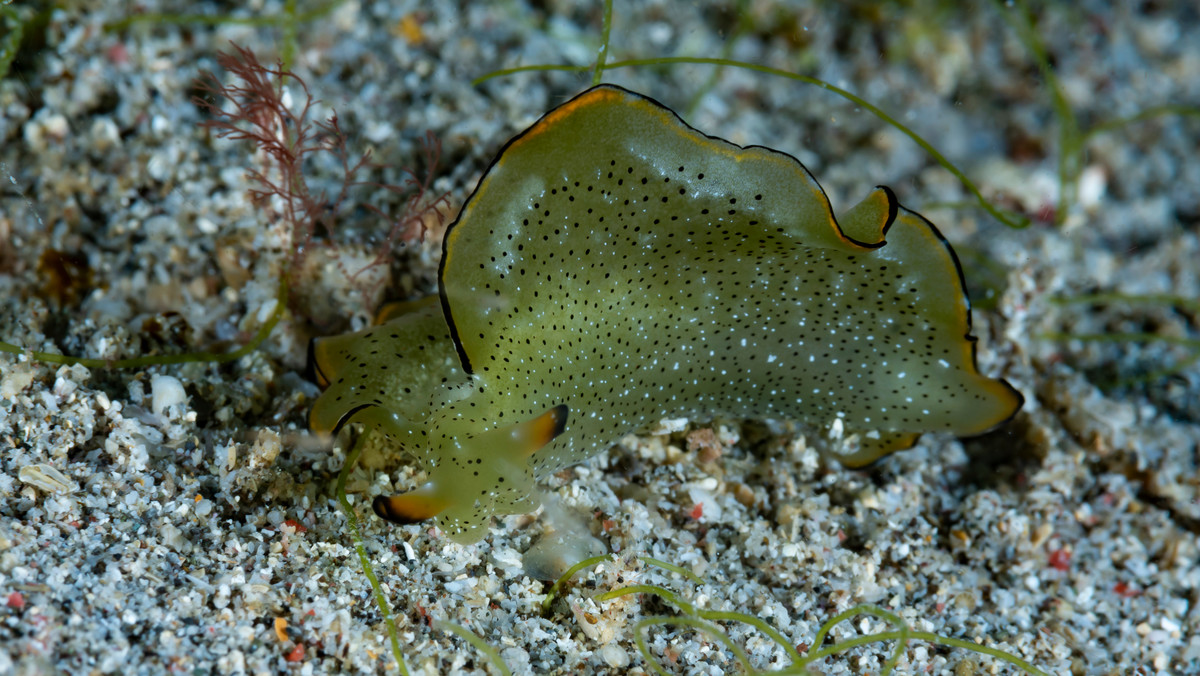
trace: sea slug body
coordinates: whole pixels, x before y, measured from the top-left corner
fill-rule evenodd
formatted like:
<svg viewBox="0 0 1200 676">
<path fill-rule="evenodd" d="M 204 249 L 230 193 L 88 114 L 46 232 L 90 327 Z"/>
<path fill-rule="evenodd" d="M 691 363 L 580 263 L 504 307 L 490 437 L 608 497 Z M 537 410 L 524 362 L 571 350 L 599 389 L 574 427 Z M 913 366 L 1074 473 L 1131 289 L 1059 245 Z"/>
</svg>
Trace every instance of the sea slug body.
<svg viewBox="0 0 1200 676">
<path fill-rule="evenodd" d="M 376 427 L 420 464 L 428 481 L 415 491 L 374 501 L 378 515 L 403 524 L 433 517 L 453 541 L 470 542 L 483 536 L 490 516 L 533 510 L 535 481 L 602 451 L 624 435 L 673 417 L 756 417 L 839 424 L 864 436 L 860 451 L 841 460 L 857 466 L 912 444 L 922 432 L 945 431 L 964 436 L 981 434 L 1013 416 L 1023 399 L 1007 382 L 982 376 L 976 368 L 969 307 L 957 258 L 932 224 L 898 204 L 892 191 L 881 187 L 835 220 L 829 201 L 809 171 L 789 155 L 760 147 L 740 147 L 687 127 L 672 111 L 645 96 L 603 84 L 552 110 L 504 147 L 445 235 L 439 277 L 440 295 L 408 304 L 385 322 L 357 333 L 314 341 L 313 366 L 326 388 L 309 417 L 314 431 L 331 432 L 352 421 Z"/>
</svg>

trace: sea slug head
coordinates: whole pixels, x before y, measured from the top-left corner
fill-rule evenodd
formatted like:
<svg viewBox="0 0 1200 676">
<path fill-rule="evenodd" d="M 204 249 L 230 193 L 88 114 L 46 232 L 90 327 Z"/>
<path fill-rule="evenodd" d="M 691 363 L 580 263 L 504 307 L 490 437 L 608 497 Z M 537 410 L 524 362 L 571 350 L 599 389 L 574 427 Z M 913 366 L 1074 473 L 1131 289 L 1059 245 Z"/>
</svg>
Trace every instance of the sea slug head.
<svg viewBox="0 0 1200 676">
<path fill-rule="evenodd" d="M 535 482 L 528 460 L 533 454 L 562 433 L 567 423 L 568 411 L 566 405 L 559 405 L 533 419 L 479 432 L 480 418 L 463 416 L 461 411 L 469 406 L 462 402 L 446 407 L 441 420 L 435 423 L 428 443 L 438 446 L 427 455 L 427 481 L 417 489 L 398 495 L 377 497 L 372 504 L 377 516 L 399 524 L 410 524 L 436 517 L 440 527 L 451 540 L 462 543 L 474 542 L 482 537 L 492 515 L 532 511 L 538 504 L 534 498 Z"/>
<path fill-rule="evenodd" d="M 568 407 L 555 401 L 527 415 L 516 415 L 483 379 L 469 375 L 462 369 L 436 297 L 384 307 L 376 318 L 376 325 L 353 334 L 317 339 L 310 345 L 310 360 L 316 380 L 326 389 L 310 411 L 310 425 L 316 433 L 332 436 L 348 424 L 362 423 L 380 433 L 387 448 L 410 455 L 426 475 L 425 483 L 408 493 L 375 499 L 374 510 L 382 518 L 404 525 L 435 518 L 451 540 L 466 544 L 482 538 L 491 515 L 533 511 L 537 505 L 530 458 L 567 429 Z"/>
</svg>

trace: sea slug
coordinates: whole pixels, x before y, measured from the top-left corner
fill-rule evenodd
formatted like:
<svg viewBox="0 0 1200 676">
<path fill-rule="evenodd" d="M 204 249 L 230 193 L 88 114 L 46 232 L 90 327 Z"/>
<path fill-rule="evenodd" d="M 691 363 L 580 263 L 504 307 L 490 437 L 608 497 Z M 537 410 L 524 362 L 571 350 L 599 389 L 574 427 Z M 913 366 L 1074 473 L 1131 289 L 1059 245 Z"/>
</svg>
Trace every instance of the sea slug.
<svg viewBox="0 0 1200 676">
<path fill-rule="evenodd" d="M 314 341 L 313 367 L 326 389 L 310 411 L 313 430 L 330 433 L 353 421 L 373 426 L 421 465 L 428 481 L 410 493 L 375 499 L 375 512 L 400 524 L 436 517 L 450 539 L 469 543 L 482 537 L 491 516 L 534 510 L 536 480 L 600 452 L 624 435 L 666 418 L 723 416 L 771 418 L 839 425 L 862 436 L 860 450 L 839 459 L 855 467 L 912 444 L 921 432 L 945 431 L 964 436 L 983 433 L 1010 418 L 1022 404 L 1021 395 L 1005 381 L 978 373 L 961 268 L 947 242 L 925 218 L 900 206 L 891 190 L 882 187 L 835 219 L 828 198 L 806 168 L 789 155 L 761 147 L 743 147 L 703 135 L 653 99 L 603 84 L 552 110 L 503 148 L 444 236 L 439 295 L 388 310 L 386 322 L 353 334 Z"/>
</svg>

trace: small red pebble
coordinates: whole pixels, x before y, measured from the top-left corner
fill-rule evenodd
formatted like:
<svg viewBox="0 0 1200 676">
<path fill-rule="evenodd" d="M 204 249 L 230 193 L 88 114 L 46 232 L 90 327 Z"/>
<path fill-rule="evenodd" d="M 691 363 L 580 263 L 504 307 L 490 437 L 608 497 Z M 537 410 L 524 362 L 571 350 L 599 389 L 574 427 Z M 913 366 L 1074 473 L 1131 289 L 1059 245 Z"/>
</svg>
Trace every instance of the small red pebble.
<svg viewBox="0 0 1200 676">
<path fill-rule="evenodd" d="M 935 607 L 936 612 L 940 613 L 944 611 L 945 607 L 945 603 L 941 602 L 936 602 Z"/>
<path fill-rule="evenodd" d="M 697 520 L 700 519 L 703 514 L 703 503 L 698 503 L 690 510 L 689 514 L 690 518 Z"/>
<path fill-rule="evenodd" d="M 114 64 L 123 65 L 129 62 L 129 56 L 128 49 L 121 43 L 115 43 L 106 50 L 106 54 L 109 60 Z"/>
<path fill-rule="evenodd" d="M 1132 598 L 1140 595 L 1141 591 L 1131 587 L 1126 583 L 1122 581 L 1114 585 L 1113 592 L 1124 598 Z"/>
<path fill-rule="evenodd" d="M 284 524 L 293 528 L 295 532 L 300 533 L 306 532 L 308 529 L 304 526 L 298 522 L 292 519 L 288 519 L 284 521 Z"/>
<path fill-rule="evenodd" d="M 1070 566 L 1071 553 L 1064 549 L 1058 549 L 1051 552 L 1048 560 L 1049 566 L 1059 571 L 1067 571 Z"/>
<path fill-rule="evenodd" d="M 424 623 L 428 626 L 432 626 L 432 618 L 424 607 L 419 603 L 419 602 L 414 604 L 418 615 Z"/>
<path fill-rule="evenodd" d="M 18 610 L 23 609 L 25 605 L 25 601 L 23 595 L 18 592 L 11 592 L 7 598 L 7 606 Z"/>
<path fill-rule="evenodd" d="M 285 660 L 289 662 L 298 662 L 303 660 L 305 656 L 304 644 L 298 644 L 284 656 Z"/>
</svg>

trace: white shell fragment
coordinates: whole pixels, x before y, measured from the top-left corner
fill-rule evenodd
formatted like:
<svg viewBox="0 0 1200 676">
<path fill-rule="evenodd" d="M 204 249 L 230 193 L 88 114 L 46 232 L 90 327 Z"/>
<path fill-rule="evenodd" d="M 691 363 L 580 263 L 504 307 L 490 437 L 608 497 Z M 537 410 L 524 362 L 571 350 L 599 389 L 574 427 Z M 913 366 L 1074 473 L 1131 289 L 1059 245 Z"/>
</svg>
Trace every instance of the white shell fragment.
<svg viewBox="0 0 1200 676">
<path fill-rule="evenodd" d="M 67 494 L 79 490 L 78 484 L 51 465 L 42 463 L 24 466 L 19 471 L 18 477 L 21 482 L 32 486 L 44 492 L 52 494 Z"/>
<path fill-rule="evenodd" d="M 178 379 L 171 376 L 155 375 L 151 380 L 152 401 L 151 406 L 154 415 L 162 416 L 169 407 L 176 405 L 182 405 L 187 403 L 188 398 L 182 384 Z"/>
</svg>

